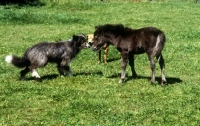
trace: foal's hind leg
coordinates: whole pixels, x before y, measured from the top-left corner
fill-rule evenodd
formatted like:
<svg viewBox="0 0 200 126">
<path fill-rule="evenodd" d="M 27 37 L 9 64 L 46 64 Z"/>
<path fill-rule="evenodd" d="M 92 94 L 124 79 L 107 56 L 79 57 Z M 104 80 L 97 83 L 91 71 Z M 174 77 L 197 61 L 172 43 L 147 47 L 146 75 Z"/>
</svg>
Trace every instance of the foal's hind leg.
<svg viewBox="0 0 200 126">
<path fill-rule="evenodd" d="M 150 65 L 152 73 L 151 78 L 151 84 L 154 84 L 155 82 L 155 64 L 154 57 L 153 56 L 149 56 Z"/>
<path fill-rule="evenodd" d="M 129 64 L 131 68 L 132 73 L 132 77 L 135 78 L 137 77 L 137 74 L 134 67 L 134 55 L 133 54 L 129 54 Z"/>
<path fill-rule="evenodd" d="M 166 81 L 166 79 L 164 73 L 165 65 L 164 60 L 162 54 L 160 56 L 156 56 L 156 57 L 159 62 L 160 67 L 162 76 L 161 84 L 164 86 L 164 84 Z"/>
<path fill-rule="evenodd" d="M 122 57 L 121 68 L 122 68 L 121 77 L 119 81 L 119 83 L 120 83 L 124 82 L 125 78 L 125 73 L 126 67 L 128 60 L 128 53 L 126 52 L 123 53 L 122 51 L 121 56 Z"/>
</svg>

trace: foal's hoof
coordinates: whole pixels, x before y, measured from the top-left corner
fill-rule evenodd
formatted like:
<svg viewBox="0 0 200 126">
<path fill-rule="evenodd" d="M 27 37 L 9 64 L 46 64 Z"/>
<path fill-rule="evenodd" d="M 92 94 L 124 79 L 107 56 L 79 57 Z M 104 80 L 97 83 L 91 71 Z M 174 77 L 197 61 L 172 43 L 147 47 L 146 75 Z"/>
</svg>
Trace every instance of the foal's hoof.
<svg viewBox="0 0 200 126">
<path fill-rule="evenodd" d="M 135 73 L 132 73 L 132 78 L 134 79 L 138 77 L 139 76 Z"/>
<path fill-rule="evenodd" d="M 123 83 L 125 80 L 126 79 L 120 79 L 118 83 Z"/>
<path fill-rule="evenodd" d="M 162 86 L 166 86 L 167 85 L 167 81 L 165 80 L 166 81 L 162 81 L 161 84 Z"/>
<path fill-rule="evenodd" d="M 155 83 L 155 81 L 151 81 L 151 84 L 154 85 Z"/>
</svg>

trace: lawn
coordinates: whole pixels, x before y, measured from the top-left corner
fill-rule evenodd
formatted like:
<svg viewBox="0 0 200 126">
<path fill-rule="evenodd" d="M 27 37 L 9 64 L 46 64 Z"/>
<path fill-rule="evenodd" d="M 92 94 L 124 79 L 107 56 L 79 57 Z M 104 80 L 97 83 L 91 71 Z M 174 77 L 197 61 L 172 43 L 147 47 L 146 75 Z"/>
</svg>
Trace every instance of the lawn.
<svg viewBox="0 0 200 126">
<path fill-rule="evenodd" d="M 73 0 L 43 0 L 45 6 L 20 6 L 12 5 L 0 6 L 0 109 L 0 125 L 6 126 L 15 125 L 84 125 L 89 126 L 98 125 L 109 126 L 154 125 L 192 125 L 196 126 L 200 125 L 200 57 L 199 59 L 200 51 L 200 5 L 191 0 L 178 1 L 168 0 L 153 0 L 153 2 L 141 1 L 143 2 L 134 2 L 130 0 L 122 1 L 123 0 L 98 2 L 97 0 L 87 0 L 83 1 L 79 0 L 71 1 Z M 150 78 L 151 72 L 148 59 L 145 54 L 136 56 L 135 67 L 137 73 L 139 77 L 135 79 L 131 79 L 131 71 L 129 65 L 127 68 L 127 75 L 126 82 L 122 84 L 118 83 L 121 70 L 121 64 L 120 55 L 116 49 L 112 46 L 109 47 L 108 63 L 104 63 L 98 64 L 98 55 L 90 49 L 83 49 L 70 64 L 74 76 L 60 77 L 55 64 L 49 64 L 45 67 L 36 69 L 42 78 L 40 81 L 33 79 L 28 73 L 26 81 L 19 79 L 19 69 L 5 62 L 5 56 L 11 54 L 22 56 L 25 50 L 29 47 L 39 42 L 46 41 L 54 42 L 60 40 L 67 40 L 74 34 L 84 33 L 85 34 L 93 33 L 95 26 L 109 23 L 115 24 L 121 23 L 128 27 L 137 28 L 152 26 L 159 28 L 165 32 L 167 40 L 163 53 L 166 66 L 165 70 L 167 83 L 164 87 L 160 85 L 161 76 L 159 65 L 156 65 L 156 85 L 150 85 Z"/>
</svg>

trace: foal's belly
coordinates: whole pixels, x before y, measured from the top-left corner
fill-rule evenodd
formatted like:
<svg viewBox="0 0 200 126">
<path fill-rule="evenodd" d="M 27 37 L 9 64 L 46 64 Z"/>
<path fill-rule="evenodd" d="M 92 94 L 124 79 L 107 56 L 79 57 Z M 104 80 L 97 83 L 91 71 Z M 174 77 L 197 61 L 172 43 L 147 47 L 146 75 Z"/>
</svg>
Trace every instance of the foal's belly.
<svg viewBox="0 0 200 126">
<path fill-rule="evenodd" d="M 132 52 L 135 54 L 141 54 L 145 53 L 145 49 L 142 47 L 136 47 Z"/>
</svg>

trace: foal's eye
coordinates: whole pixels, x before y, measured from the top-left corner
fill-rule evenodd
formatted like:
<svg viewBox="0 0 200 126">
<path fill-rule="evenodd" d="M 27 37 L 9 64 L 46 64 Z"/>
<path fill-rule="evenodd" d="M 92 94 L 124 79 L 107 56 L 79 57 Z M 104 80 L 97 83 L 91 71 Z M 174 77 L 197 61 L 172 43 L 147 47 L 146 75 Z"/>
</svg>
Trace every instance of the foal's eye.
<svg viewBox="0 0 200 126">
<path fill-rule="evenodd" d="M 96 36 L 93 38 L 97 39 L 99 37 Z"/>
</svg>

